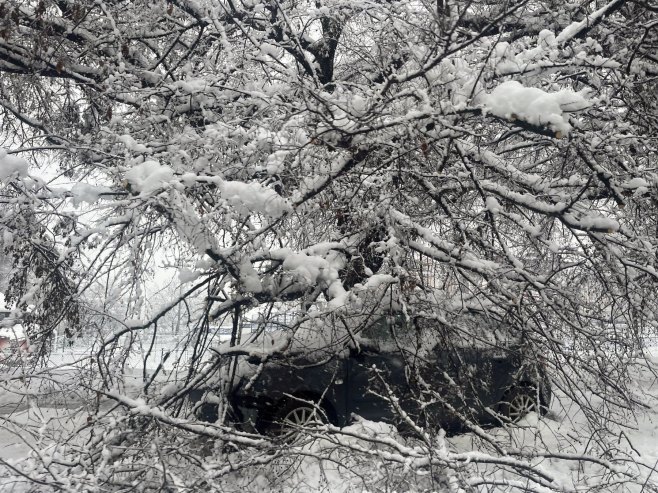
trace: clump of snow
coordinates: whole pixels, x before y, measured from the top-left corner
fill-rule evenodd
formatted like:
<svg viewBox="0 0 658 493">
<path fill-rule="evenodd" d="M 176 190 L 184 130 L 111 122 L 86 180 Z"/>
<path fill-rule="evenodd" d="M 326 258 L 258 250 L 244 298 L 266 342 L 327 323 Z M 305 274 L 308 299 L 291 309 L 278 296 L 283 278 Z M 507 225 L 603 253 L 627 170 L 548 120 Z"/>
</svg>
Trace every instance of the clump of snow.
<svg viewBox="0 0 658 493">
<path fill-rule="evenodd" d="M 290 212 L 292 208 L 288 201 L 277 194 L 274 190 L 264 186 L 259 183 L 247 183 L 239 181 L 222 181 L 219 186 L 221 192 L 224 198 L 235 208 L 242 214 L 247 215 L 254 213 L 260 213 L 274 218 L 279 217 L 285 213 Z"/>
<path fill-rule="evenodd" d="M 284 261 L 282 266 L 284 270 L 294 272 L 306 281 L 310 285 L 315 284 L 320 279 L 324 279 L 331 270 L 327 261 L 321 257 L 298 254 L 291 253 Z"/>
<path fill-rule="evenodd" d="M 565 135 L 572 129 L 565 116 L 565 112 L 578 111 L 590 106 L 591 102 L 587 100 L 583 92 L 576 92 L 566 89 L 551 93 L 538 88 L 526 87 L 516 81 L 507 81 L 497 86 L 491 93 L 480 98 L 485 111 L 509 120 L 521 120 L 537 126 L 547 126 L 556 133 L 556 138 Z"/>
<path fill-rule="evenodd" d="M 616 8 L 620 2 L 612 1 L 610 2 L 606 2 L 603 7 L 600 8 L 596 11 L 589 15 L 584 17 L 581 21 L 575 21 L 561 31 L 556 38 L 556 41 L 561 44 L 567 43 L 574 38 L 585 29 L 592 26 L 597 20 L 605 16 L 612 8 Z"/>
<path fill-rule="evenodd" d="M 133 192 L 148 194 L 154 192 L 170 182 L 174 176 L 174 172 L 170 167 L 163 165 L 153 160 L 149 160 L 135 166 L 125 173 L 125 178 Z"/>
<path fill-rule="evenodd" d="M 286 158 L 290 152 L 286 150 L 277 150 L 268 156 L 267 160 L 266 169 L 269 175 L 273 175 L 280 172 L 283 168 L 284 164 Z"/>
<path fill-rule="evenodd" d="M 558 44 L 556 38 L 555 34 L 551 31 L 547 29 L 544 29 L 539 32 L 537 41 L 537 45 L 542 47 L 551 48 L 557 47 Z"/>
<path fill-rule="evenodd" d="M 176 394 L 181 388 L 181 383 L 179 382 L 170 382 L 163 387 L 161 388 L 160 393 L 161 397 L 165 398 L 170 397 Z"/>
<path fill-rule="evenodd" d="M 107 193 L 111 191 L 108 187 L 96 186 L 83 183 L 77 183 L 72 187 L 71 192 L 73 196 L 73 202 L 76 206 L 83 202 L 93 204 L 98 201 L 99 197 L 104 193 Z"/>
<path fill-rule="evenodd" d="M 356 123 L 350 119 L 350 115 L 347 114 L 344 110 L 339 108 L 335 111 L 334 115 L 334 119 L 332 124 L 333 128 L 339 129 L 348 132 L 353 129 L 356 125 Z"/>
<path fill-rule="evenodd" d="M 199 277 L 201 273 L 196 271 L 191 270 L 187 268 L 181 268 L 178 275 L 179 279 L 181 283 L 185 283 L 190 282 L 195 280 Z"/>
<path fill-rule="evenodd" d="M 134 138 L 127 134 L 123 134 L 125 135 L 118 136 L 117 139 L 119 142 L 123 143 L 126 148 L 130 151 L 137 153 L 145 153 L 149 150 L 145 145 L 137 142 Z"/>
<path fill-rule="evenodd" d="M 208 89 L 208 81 L 203 78 L 197 78 L 189 77 L 185 80 L 182 80 L 175 83 L 174 86 L 189 94 L 196 94 L 204 92 Z"/>
<path fill-rule="evenodd" d="M 274 45 L 267 43 L 262 43 L 259 48 L 261 52 L 265 55 L 268 55 L 276 59 L 281 55 L 282 50 L 278 47 Z"/>
<path fill-rule="evenodd" d="M 353 95 L 349 103 L 350 109 L 350 113 L 358 117 L 362 117 L 367 113 L 369 106 L 367 99 L 357 94 Z"/>
<path fill-rule="evenodd" d="M 646 194 L 650 189 L 650 184 L 646 180 L 642 178 L 637 177 L 621 184 L 620 186 L 628 190 L 633 190 L 635 196 L 640 196 Z"/>
<path fill-rule="evenodd" d="M 272 258 L 276 260 L 283 260 L 282 267 L 285 271 L 293 274 L 299 280 L 312 285 L 316 284 L 323 281 L 329 284 L 338 278 L 338 273 L 336 267 L 324 257 L 316 255 L 311 255 L 304 253 L 296 253 L 287 248 L 271 251 Z"/>
<path fill-rule="evenodd" d="M 487 210 L 488 210 L 492 213 L 497 213 L 500 211 L 501 207 L 499 203 L 496 198 L 492 196 L 488 196 L 486 199 L 485 205 Z"/>
<path fill-rule="evenodd" d="M 17 177 L 22 178 L 27 176 L 28 168 L 28 163 L 24 159 L 8 154 L 6 150 L 0 148 L 0 180 L 4 180 L 8 178 Z"/>
<path fill-rule="evenodd" d="M 619 230 L 620 226 L 619 222 L 614 219 L 594 214 L 585 215 L 577 220 L 578 224 L 585 229 L 606 230 L 610 233 L 615 232 Z"/>
<path fill-rule="evenodd" d="M 262 291 L 262 288 L 259 276 L 256 270 L 250 262 L 246 259 L 242 259 L 239 270 L 240 270 L 240 274 L 239 281 L 241 286 L 245 291 L 257 293 Z"/>
<path fill-rule="evenodd" d="M 622 187 L 628 189 L 647 188 L 649 187 L 649 183 L 644 179 L 639 177 L 636 177 L 632 179 L 621 184 Z"/>
</svg>

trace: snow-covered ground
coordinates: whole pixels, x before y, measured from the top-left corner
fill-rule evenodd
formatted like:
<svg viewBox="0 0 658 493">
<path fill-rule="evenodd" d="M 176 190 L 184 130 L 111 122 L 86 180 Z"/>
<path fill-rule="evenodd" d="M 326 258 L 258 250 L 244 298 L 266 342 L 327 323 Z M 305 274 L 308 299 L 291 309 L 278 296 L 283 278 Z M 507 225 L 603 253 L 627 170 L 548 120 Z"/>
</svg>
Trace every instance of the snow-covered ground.
<svg viewBox="0 0 658 493">
<path fill-rule="evenodd" d="M 4 493 L 20 493 L 25 492 L 36 485 L 27 483 L 18 471 L 24 471 L 26 456 L 39 456 L 47 449 L 54 446 L 53 437 L 59 437 L 63 443 L 70 437 L 71 433 L 84 419 L 84 414 L 78 409 L 68 409 L 64 407 L 41 407 L 31 406 L 25 409 L 7 414 L 0 415 L 0 490 Z"/>
<path fill-rule="evenodd" d="M 610 433 L 604 437 L 597 428 L 597 423 L 582 413 L 564 393 L 556 390 L 549 414 L 541 418 L 533 413 L 516 426 L 486 430 L 486 434 L 497 444 L 488 443 L 476 431 L 438 439 L 435 451 L 445 454 L 445 458 L 465 465 L 459 472 L 449 469 L 443 470 L 437 475 L 427 468 L 413 466 L 416 456 L 426 447 L 423 443 L 399 436 L 391 425 L 365 421 L 357 422 L 336 434 L 290 445 L 302 453 L 295 459 L 285 455 L 247 475 L 242 471 L 228 474 L 219 484 L 227 491 L 267 491 L 275 479 L 280 491 L 310 492 L 391 491 L 424 491 L 428 487 L 449 489 L 455 474 L 467 475 L 473 487 L 496 480 L 501 491 L 599 491 L 609 493 L 624 491 L 640 493 L 658 491 L 658 356 L 658 347 L 649 352 L 648 366 L 638 368 L 631 386 L 637 401 L 632 409 L 617 415 L 617 422 L 607 422 Z M 5 373 L 0 392 L 0 492 L 16 493 L 27 491 L 27 486 L 17 471 L 24 466 L 26 456 L 40 454 L 54 443 L 53 438 L 69 440 L 73 430 L 84 425 L 91 407 L 98 404 L 85 389 L 85 374 L 82 366 L 74 364 L 77 350 L 69 347 L 54 354 L 51 363 L 58 362 L 61 366 L 30 381 Z M 525 462 L 534 466 L 543 474 L 544 487 L 510 474 L 508 468 L 488 461 L 487 457 L 500 457 L 511 462 Z M 127 372 L 126 391 L 138 388 L 139 372 Z M 605 410 L 606 402 L 592 395 L 593 406 Z M 403 449 L 391 447 L 392 439 L 403 445 Z M 493 491 L 490 484 L 479 489 L 483 492 Z M 373 449 L 381 449 L 381 454 L 369 455 Z"/>
<path fill-rule="evenodd" d="M 494 491 L 535 492 L 562 491 L 566 492 L 645 493 L 658 491 L 658 380 L 655 372 L 658 367 L 658 359 L 654 358 L 651 366 L 638 371 L 632 386 L 638 401 L 634 408 L 616 416 L 617 420 L 607 423 L 609 433 L 605 435 L 595 421 L 590 420 L 563 392 L 557 391 L 548 414 L 542 418 L 533 412 L 516 425 L 436 438 L 437 442 L 433 444 L 436 463 L 458 463 L 463 466 L 459 471 L 449 468 L 411 467 L 428 461 L 427 446 L 421 441 L 402 438 L 391 425 L 363 420 L 345 428 L 331 439 L 318 438 L 297 446 L 303 456 L 295 462 L 285 457 L 278 466 L 247 481 L 239 476 L 229 479 L 227 491 L 252 490 L 257 483 L 266 491 L 274 474 L 283 486 L 282 491 L 306 492 L 407 491 L 464 491 L 453 488 L 457 475 L 468 478 L 467 483 L 481 493 Z M 531 465 L 535 469 L 524 478 L 522 474 L 511 474 L 509 465 Z M 595 396 L 590 396 L 593 407 L 604 411 L 607 403 Z M 382 452 L 378 455 L 367 452 L 376 448 Z M 396 440 L 396 447 L 388 446 L 392 439 Z M 317 456 L 326 457 L 323 461 L 317 460 Z"/>
</svg>

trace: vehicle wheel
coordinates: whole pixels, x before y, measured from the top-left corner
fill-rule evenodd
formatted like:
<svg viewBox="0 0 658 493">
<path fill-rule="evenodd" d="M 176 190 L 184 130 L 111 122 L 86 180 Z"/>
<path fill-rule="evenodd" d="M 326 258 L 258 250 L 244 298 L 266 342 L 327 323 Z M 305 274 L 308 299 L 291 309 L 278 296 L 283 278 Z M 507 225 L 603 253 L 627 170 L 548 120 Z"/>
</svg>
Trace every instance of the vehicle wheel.
<svg viewBox="0 0 658 493">
<path fill-rule="evenodd" d="M 541 412 L 541 406 L 538 401 L 537 390 L 531 387 L 518 387 L 510 390 L 506 395 L 501 407 L 502 414 L 506 416 L 511 422 L 516 423 L 531 412 Z"/>
<path fill-rule="evenodd" d="M 283 404 L 274 417 L 272 429 L 275 435 L 284 437 L 289 436 L 297 436 L 301 430 L 316 426 L 320 426 L 328 422 L 326 414 L 320 407 L 311 405 L 301 401 L 288 401 Z"/>
</svg>

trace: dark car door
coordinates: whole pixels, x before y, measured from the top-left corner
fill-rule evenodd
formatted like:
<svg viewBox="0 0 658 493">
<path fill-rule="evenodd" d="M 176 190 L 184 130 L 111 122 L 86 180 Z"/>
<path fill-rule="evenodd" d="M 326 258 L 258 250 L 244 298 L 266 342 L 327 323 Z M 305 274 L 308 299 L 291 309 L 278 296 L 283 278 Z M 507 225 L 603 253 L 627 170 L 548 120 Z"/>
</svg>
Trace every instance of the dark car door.
<svg viewBox="0 0 658 493">
<path fill-rule="evenodd" d="M 404 362 L 400 356 L 392 352 L 382 352 L 376 347 L 363 347 L 357 352 L 353 353 L 349 359 L 347 376 L 348 394 L 347 405 L 349 414 L 355 414 L 370 420 L 394 422 L 397 413 L 386 398 L 392 394 L 399 398 L 406 386 Z"/>
<path fill-rule="evenodd" d="M 404 412 L 419 425 L 453 429 L 461 427 L 465 419 L 476 422 L 483 421 L 492 414 L 486 408 L 495 409 L 511 379 L 510 361 L 504 350 L 483 346 L 475 341 L 455 340 L 454 334 L 445 333 L 437 322 L 419 317 L 411 320 L 398 316 L 382 318 L 362 332 L 362 347 L 350 356 L 347 365 L 347 381 L 346 396 L 347 414 L 353 413 L 371 420 L 383 420 L 397 424 L 404 421 L 387 397 L 394 396 Z"/>
<path fill-rule="evenodd" d="M 496 407 L 511 379 L 511 368 L 509 354 L 502 348 L 487 344 L 480 340 L 470 340 L 445 335 L 436 321 L 420 319 L 417 323 L 423 326 L 424 340 L 432 340 L 432 354 L 433 364 L 425 367 L 424 376 L 434 389 L 445 401 L 443 421 L 455 425 L 464 419 L 479 421 L 491 416 L 490 410 Z"/>
<path fill-rule="evenodd" d="M 420 407 L 418 398 L 419 392 L 416 369 L 419 361 L 410 325 L 398 317 L 383 317 L 365 330 L 362 334 L 362 343 L 358 350 L 353 350 L 348 362 L 348 380 L 347 395 L 348 413 L 353 413 L 367 419 L 385 421 L 401 425 L 403 420 L 397 406 L 414 420 L 418 417 Z"/>
<path fill-rule="evenodd" d="M 455 427 L 465 418 L 471 420 L 478 420 L 483 411 L 490 384 L 490 363 L 473 349 L 436 344 L 428 360 L 429 364 L 425 365 L 422 372 L 425 381 L 431 389 L 431 393 L 439 403 L 433 410 L 435 414 L 434 420 L 444 426 Z"/>
<path fill-rule="evenodd" d="M 493 404 L 492 373 L 491 359 L 480 349 L 458 344 L 440 337 L 436 323 L 419 317 L 412 320 L 397 316 L 383 318 L 364 331 L 365 348 L 350 358 L 348 368 L 348 411 L 373 420 L 385 420 L 400 425 L 402 421 L 400 414 L 386 397 L 394 396 L 401 409 L 420 426 L 442 427 L 452 429 L 460 427 L 464 418 L 477 421 L 485 414 L 485 407 Z"/>
</svg>

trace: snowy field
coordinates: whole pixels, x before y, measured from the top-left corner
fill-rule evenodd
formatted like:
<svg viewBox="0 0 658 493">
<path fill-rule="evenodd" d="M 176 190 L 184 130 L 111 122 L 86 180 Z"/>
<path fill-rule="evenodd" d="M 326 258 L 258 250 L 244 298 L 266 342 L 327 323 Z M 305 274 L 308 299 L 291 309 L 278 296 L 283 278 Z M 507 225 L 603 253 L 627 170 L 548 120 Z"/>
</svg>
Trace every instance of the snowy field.
<svg viewBox="0 0 658 493">
<path fill-rule="evenodd" d="M 581 438 L 575 439 L 585 425 L 581 415 L 571 414 L 567 403 L 559 396 L 547 418 L 539 420 L 534 414 L 514 428 L 496 430 L 491 433 L 512 449 L 526 449 L 535 464 L 539 464 L 551 482 L 562 485 L 564 491 L 601 491 L 610 492 L 625 491 L 608 477 L 601 477 L 602 469 L 595 461 L 586 462 L 584 466 L 576 459 L 584 454 L 591 455 L 587 442 Z M 1 491 L 15 493 L 28 491 L 28 487 L 18 472 L 29 455 L 38 455 L 46 448 L 52 446 L 52 436 L 60 436 L 63 444 L 72 430 L 84 424 L 86 413 L 85 408 L 49 407 L 31 406 L 20 411 L 2 415 L 0 429 L 0 459 L 3 463 Z M 405 480 L 393 481 L 384 467 L 369 471 L 369 465 L 339 449 L 333 441 L 318 439 L 304 446 L 309 454 L 321 454 L 331 447 L 338 449 L 333 457 L 340 457 L 338 461 L 307 459 L 293 467 L 291 463 L 284 461 L 275 468 L 288 474 L 286 491 L 325 491 L 330 492 L 365 491 L 360 477 L 352 472 L 359 469 L 364 473 L 381 476 L 381 491 L 418 491 L 413 486 L 415 475 L 401 475 Z M 645 476 L 647 489 L 638 484 L 632 485 L 627 491 L 655 491 L 658 478 L 655 469 L 658 462 L 658 407 L 652 397 L 650 409 L 637 414 L 637 423 L 619 430 L 618 454 L 628 454 L 628 469 L 619 471 L 618 481 L 624 480 L 626 474 Z M 374 446 L 361 440 L 350 438 L 349 433 L 367 434 L 381 439 L 396 435 L 395 430 L 383 423 L 361 422 L 344 429 L 345 435 L 335 435 L 335 440 L 343 444 L 370 447 Z M 452 453 L 476 457 L 479 440 L 473 433 L 467 433 L 447 438 L 447 445 Z M 245 488 L 251 492 L 259 483 L 266 492 L 269 478 L 267 473 L 247 480 L 243 476 L 235 477 L 235 491 Z M 478 465 L 473 467 L 482 478 L 496 469 Z M 655 382 L 644 381 L 647 390 L 658 391 Z M 386 481 L 392 481 L 390 490 Z M 524 490 L 522 483 L 517 490 Z M 610 484 L 601 484 L 602 479 Z"/>
<path fill-rule="evenodd" d="M 556 391 L 549 414 L 540 419 L 533 413 L 516 426 L 485 431 L 501 446 L 518 458 L 519 454 L 545 474 L 546 489 L 534 487 L 530 491 L 592 491 L 613 492 L 624 491 L 641 493 L 655 491 L 658 485 L 658 385 L 655 370 L 658 366 L 658 357 L 648 358 L 652 366 L 637 372 L 633 390 L 638 400 L 631 412 L 621 415 L 612 435 L 614 439 L 604 454 L 599 452 L 596 429 L 562 392 Z M 431 468 L 412 467 L 410 462 L 422 444 L 399 436 L 394 428 L 383 423 L 361 421 L 332 434 L 312 437 L 305 442 L 295 444 L 303 459 L 280 458 L 248 477 L 243 473 L 229 473 L 220 484 L 225 491 L 266 491 L 274 475 L 280 491 L 310 492 L 405 491 L 427 491 L 428 475 L 440 477 L 441 490 L 450 491 L 450 470 L 432 473 Z M 38 457 L 56 442 L 66 443 L 74 430 L 84 427 L 88 416 L 100 409 L 109 413 L 110 402 L 95 400 L 85 389 L 85 375 L 76 364 L 83 352 L 74 346 L 62 349 L 54 354 L 51 363 L 58 365 L 27 383 L 21 379 L 5 380 L 0 393 L 0 459 L 2 463 L 2 492 L 16 493 L 28 491 L 28 487 L 21 475 L 28 456 Z M 469 470 L 471 484 L 477 490 L 479 481 L 496 476 L 500 483 L 500 491 L 525 491 L 531 482 L 525 484 L 516 477 L 510 481 L 496 464 L 487 464 L 477 460 L 489 456 L 491 449 L 477 433 L 464 433 L 445 438 L 444 454 L 473 465 Z M 392 437 L 407 448 L 391 454 L 388 465 L 357 454 L 353 450 L 387 449 L 386 445 Z M 122 388 L 129 394 L 136 392 L 141 372 L 128 371 Z M 613 458 L 616 462 L 612 474 L 604 468 Z M 231 456 L 222 452 L 216 459 L 231 461 Z M 177 345 L 170 340 L 170 347 L 159 349 L 170 350 Z M 492 491 L 490 484 L 479 491 Z M 610 450 L 615 450 L 616 456 L 610 457 Z M 364 436 L 372 437 L 372 441 L 364 440 Z"/>
</svg>

